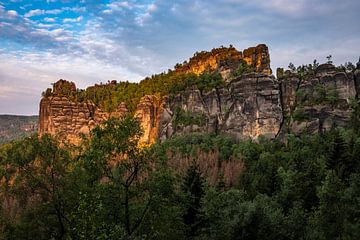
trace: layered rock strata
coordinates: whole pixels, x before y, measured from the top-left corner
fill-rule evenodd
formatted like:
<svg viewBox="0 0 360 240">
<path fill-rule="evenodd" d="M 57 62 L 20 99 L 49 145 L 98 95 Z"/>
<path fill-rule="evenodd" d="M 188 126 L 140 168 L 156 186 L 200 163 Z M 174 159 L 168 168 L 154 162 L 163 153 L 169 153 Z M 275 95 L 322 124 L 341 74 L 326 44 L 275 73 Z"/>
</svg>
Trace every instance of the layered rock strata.
<svg viewBox="0 0 360 240">
<path fill-rule="evenodd" d="M 250 138 L 254 139 L 261 135 L 274 138 L 280 129 L 280 124 L 282 121 L 282 109 L 280 103 L 279 85 L 273 76 L 256 73 L 241 76 L 232 80 L 230 84 L 226 87 L 213 90 L 207 93 L 203 93 L 199 90 L 195 88 L 187 90 L 185 93 L 176 95 L 172 100 L 168 98 L 164 101 L 163 112 L 161 119 L 161 125 L 159 129 L 159 139 L 165 139 L 170 138 L 175 135 L 181 135 L 185 133 L 196 132 L 204 132 L 224 134 L 230 135 L 238 139 Z M 186 117 L 195 119 L 193 122 L 189 121 L 181 121 L 181 114 L 186 115 Z M 197 118 L 202 118 L 202 121 L 196 121 Z"/>
<path fill-rule="evenodd" d="M 291 74 L 282 79 L 280 83 L 281 87 L 283 112 L 286 116 L 282 131 L 282 133 L 289 133 L 300 134 L 304 132 L 311 133 L 328 131 L 333 127 L 346 127 L 350 120 L 352 112 L 351 101 L 356 99 L 358 94 L 358 84 L 360 80 L 359 70 L 348 72 L 342 69 L 337 69 L 331 64 L 321 64 L 313 73 L 300 79 L 296 74 Z"/>
<path fill-rule="evenodd" d="M 235 70 L 243 60 L 245 62 L 250 66 L 254 68 L 256 72 L 267 74 L 271 74 L 270 62 L 270 58 L 268 48 L 265 44 L 260 44 L 255 47 L 251 47 L 246 49 L 242 52 L 237 50 L 233 47 L 228 48 L 224 47 L 214 49 L 210 52 L 203 51 L 195 53 L 193 57 L 189 61 L 182 64 L 175 65 L 175 70 L 178 72 L 194 73 L 198 75 L 206 71 L 212 71 L 219 70 L 223 72 Z"/>
<path fill-rule="evenodd" d="M 106 112 L 99 108 L 93 103 L 89 101 L 84 102 L 78 101 L 70 97 L 76 93 L 76 88 L 74 83 L 63 80 L 60 80 L 54 84 L 53 89 L 47 89 L 43 97 L 40 102 L 39 127 L 39 134 L 48 133 L 52 135 L 62 135 L 72 142 L 77 144 L 80 140 L 80 134 L 88 134 L 92 128 L 111 117 L 115 117 L 119 118 L 128 112 L 127 106 L 123 103 L 113 112 Z"/>
<path fill-rule="evenodd" d="M 230 135 L 237 139 L 255 139 L 262 135 L 268 138 L 273 138 L 289 133 L 300 134 L 304 132 L 312 133 L 328 131 L 334 126 L 346 127 L 350 120 L 352 111 L 350 103 L 353 99 L 357 99 L 360 88 L 360 63 L 355 71 L 347 71 L 328 64 L 320 65 L 310 73 L 304 75 L 294 72 L 278 70 L 278 79 L 271 75 L 270 62 L 268 48 L 264 45 L 260 45 L 254 48 L 245 49 L 243 53 L 230 48 L 226 59 L 222 50 L 214 53 L 199 53 L 187 63 L 177 67 L 176 71 L 182 71 L 198 73 L 211 70 L 221 72 L 228 70 L 228 77 L 243 60 L 253 66 L 254 72 L 242 75 L 235 78 L 222 78 L 227 81 L 226 87 L 219 87 L 207 92 L 203 92 L 193 86 L 174 96 L 167 96 L 162 99 L 152 95 L 142 97 L 134 112 L 134 116 L 140 120 L 144 133 L 141 139 L 141 144 L 152 144 L 158 139 L 163 140 L 176 136 L 194 132 L 204 132 Z M 113 116 L 119 118 L 129 112 L 125 103 L 121 103 L 114 112 L 106 112 L 90 101 L 82 102 L 70 96 L 75 96 L 76 87 L 74 83 L 61 80 L 54 84 L 53 88 L 46 91 L 40 103 L 40 122 L 39 133 L 63 134 L 72 142 L 78 143 L 80 133 L 87 134 L 92 128 Z M 199 56 L 199 54 L 207 55 L 209 59 Z"/>
</svg>

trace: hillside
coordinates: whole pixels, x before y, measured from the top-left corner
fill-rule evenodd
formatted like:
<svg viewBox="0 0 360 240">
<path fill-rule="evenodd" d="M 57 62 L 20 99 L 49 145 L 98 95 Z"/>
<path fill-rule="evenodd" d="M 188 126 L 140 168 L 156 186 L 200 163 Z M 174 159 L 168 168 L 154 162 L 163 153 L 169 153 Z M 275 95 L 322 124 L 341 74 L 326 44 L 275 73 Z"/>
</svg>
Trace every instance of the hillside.
<svg viewBox="0 0 360 240">
<path fill-rule="evenodd" d="M 0 143 L 2 143 L 6 142 L 26 136 L 28 136 L 32 134 L 37 132 L 38 128 L 38 116 L 31 116 L 9 115 L 0 115 Z"/>
</svg>

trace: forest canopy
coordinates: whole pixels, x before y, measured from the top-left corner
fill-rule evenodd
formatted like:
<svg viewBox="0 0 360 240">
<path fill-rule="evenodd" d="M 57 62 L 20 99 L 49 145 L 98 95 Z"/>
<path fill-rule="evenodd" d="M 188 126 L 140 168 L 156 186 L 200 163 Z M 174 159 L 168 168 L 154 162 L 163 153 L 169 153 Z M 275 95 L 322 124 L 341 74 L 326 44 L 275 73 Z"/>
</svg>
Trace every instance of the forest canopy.
<svg viewBox="0 0 360 240">
<path fill-rule="evenodd" d="M 149 148 L 139 148 L 138 141 L 142 131 L 136 119 L 126 117 L 120 120 L 110 119 L 101 127 L 96 127 L 81 146 L 59 145 L 58 140 L 47 135 L 40 137 L 35 136 L 0 146 L 1 186 L 0 239 L 358 239 L 360 235 L 360 133 L 354 125 L 348 129 L 335 128 L 326 133 L 300 136 L 288 135 L 285 141 L 273 141 L 260 138 L 258 142 L 248 141 L 236 142 L 232 139 L 224 136 L 204 134 L 193 134 L 175 138 L 154 145 Z"/>
</svg>

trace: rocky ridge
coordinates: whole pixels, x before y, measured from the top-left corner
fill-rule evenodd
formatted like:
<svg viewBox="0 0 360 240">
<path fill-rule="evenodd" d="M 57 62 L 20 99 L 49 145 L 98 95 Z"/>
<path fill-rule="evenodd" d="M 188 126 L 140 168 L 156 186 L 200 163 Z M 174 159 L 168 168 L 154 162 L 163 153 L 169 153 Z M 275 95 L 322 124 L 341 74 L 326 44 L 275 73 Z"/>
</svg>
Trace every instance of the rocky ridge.
<svg viewBox="0 0 360 240">
<path fill-rule="evenodd" d="M 345 70 L 339 69 L 330 64 L 324 64 L 319 66 L 311 73 L 304 76 L 279 69 L 277 79 L 271 74 L 269 53 L 266 45 L 262 44 L 240 52 L 233 48 L 221 48 L 208 52 L 196 53 L 190 61 L 175 67 L 175 72 L 189 72 L 200 74 L 205 71 L 218 71 L 228 83 L 223 86 L 217 87 L 210 91 L 202 91 L 195 86 L 191 87 L 180 93 L 163 97 L 152 95 L 143 96 L 137 106 L 134 115 L 139 119 L 144 130 L 144 134 L 140 141 L 144 144 L 153 144 L 157 139 L 164 140 L 175 136 L 193 132 L 206 132 L 230 135 L 238 139 L 255 139 L 262 135 L 269 138 L 273 138 L 289 133 L 299 134 L 303 132 L 320 132 L 329 130 L 333 126 L 345 126 L 350 121 L 351 113 L 350 100 L 357 98 L 360 86 L 360 66 L 354 71 L 349 72 Z M 120 117 L 129 112 L 125 103 L 121 103 L 113 112 L 107 112 L 89 101 L 78 101 L 70 97 L 77 92 L 75 83 L 61 80 L 54 84 L 53 89 L 47 89 L 40 103 L 40 122 L 39 133 L 61 134 L 65 134 L 67 139 L 75 143 L 80 142 L 79 133 L 87 134 L 96 125 L 111 117 Z M 252 71 L 232 78 L 232 74 L 243 61 L 252 67 Z"/>
</svg>

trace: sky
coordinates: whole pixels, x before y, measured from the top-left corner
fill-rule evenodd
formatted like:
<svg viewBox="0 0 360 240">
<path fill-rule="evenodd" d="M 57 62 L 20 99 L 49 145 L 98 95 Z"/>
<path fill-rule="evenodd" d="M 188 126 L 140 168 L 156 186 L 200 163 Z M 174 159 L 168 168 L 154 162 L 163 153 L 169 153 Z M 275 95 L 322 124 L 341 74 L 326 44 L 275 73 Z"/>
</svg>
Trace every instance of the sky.
<svg viewBox="0 0 360 240">
<path fill-rule="evenodd" d="M 324 63 L 330 53 L 335 64 L 343 64 L 348 61 L 356 63 L 360 55 L 360 0 L 189 0 L 137 0 L 131 1 L 103 0 L 0 0 L 0 114 L 38 115 L 41 93 L 59 79 L 66 79 L 75 82 L 78 88 L 85 88 L 90 85 L 111 80 L 138 82 L 147 76 L 165 71 L 191 57 L 196 51 L 209 50 L 215 47 L 232 45 L 241 50 L 262 43 L 267 44 L 270 50 L 271 66 L 275 73 L 276 67 L 287 67 L 290 61 L 296 65 L 312 63 L 314 59 Z"/>
</svg>

